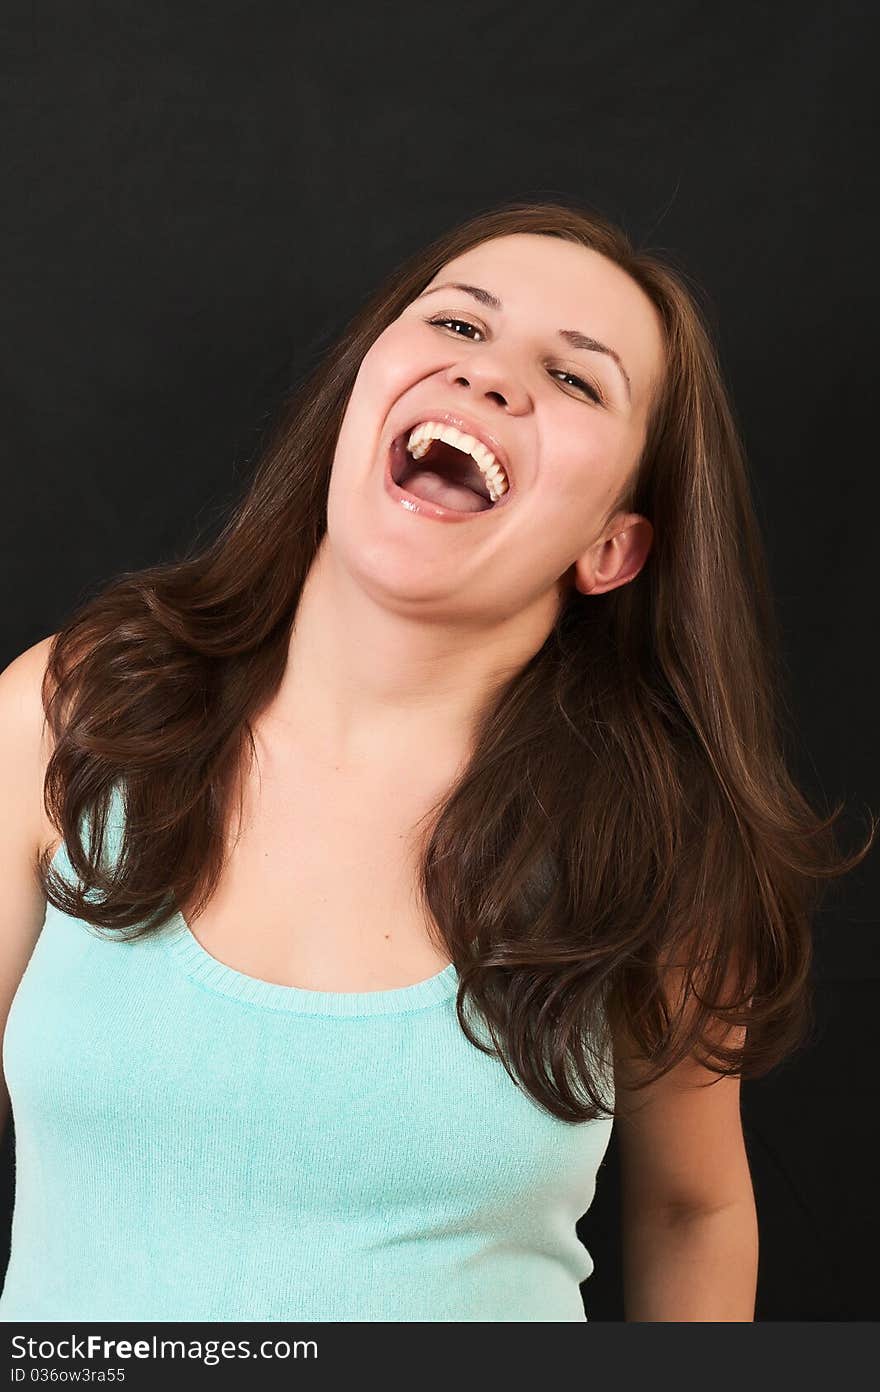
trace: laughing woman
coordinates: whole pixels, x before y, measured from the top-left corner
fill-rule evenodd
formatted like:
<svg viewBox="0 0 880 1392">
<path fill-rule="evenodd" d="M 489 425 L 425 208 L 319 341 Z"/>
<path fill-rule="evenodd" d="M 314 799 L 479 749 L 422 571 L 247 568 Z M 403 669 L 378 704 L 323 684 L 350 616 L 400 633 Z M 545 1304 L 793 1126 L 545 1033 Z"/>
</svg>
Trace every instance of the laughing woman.
<svg viewBox="0 0 880 1392">
<path fill-rule="evenodd" d="M 622 1239 L 627 1320 L 753 1320 L 758 1248 L 756 1211 L 739 1113 L 740 1077 L 763 1074 L 803 1042 L 810 1027 L 811 918 L 822 884 L 860 861 L 871 842 L 848 858 L 786 771 L 777 635 L 743 452 L 708 331 L 682 276 L 593 213 L 556 205 L 513 205 L 477 217 L 412 258 L 373 296 L 285 407 L 244 497 L 215 541 L 175 562 L 120 576 L 0 676 L 2 1007 L 18 1169 L 11 1256 L 0 1307 L 4 1320 L 585 1320 L 581 1288 L 594 1266 L 577 1233 L 616 1122 L 622 1166 Z"/>
</svg>

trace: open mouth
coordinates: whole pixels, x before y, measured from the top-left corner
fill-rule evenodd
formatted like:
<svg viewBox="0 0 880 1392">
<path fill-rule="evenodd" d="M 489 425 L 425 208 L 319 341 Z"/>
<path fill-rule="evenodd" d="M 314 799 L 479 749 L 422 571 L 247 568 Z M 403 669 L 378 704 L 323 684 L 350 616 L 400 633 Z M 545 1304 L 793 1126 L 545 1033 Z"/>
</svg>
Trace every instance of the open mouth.
<svg viewBox="0 0 880 1392">
<path fill-rule="evenodd" d="M 493 501 L 486 478 L 471 455 L 440 439 L 432 440 L 426 453 L 414 460 L 407 447 L 408 431 L 395 439 L 391 447 L 390 472 L 393 482 L 410 497 L 452 512 L 464 514 L 489 511 L 505 500 Z"/>
</svg>

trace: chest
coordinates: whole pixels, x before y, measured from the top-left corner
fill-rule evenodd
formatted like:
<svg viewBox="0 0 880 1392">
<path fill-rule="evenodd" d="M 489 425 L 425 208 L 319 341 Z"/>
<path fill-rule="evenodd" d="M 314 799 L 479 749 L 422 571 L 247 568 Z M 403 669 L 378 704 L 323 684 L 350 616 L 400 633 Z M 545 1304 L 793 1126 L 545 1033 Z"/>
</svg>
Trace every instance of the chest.
<svg viewBox="0 0 880 1392">
<path fill-rule="evenodd" d="M 203 914 L 194 920 L 190 905 L 179 906 L 193 934 L 213 957 L 242 972 L 269 982 L 315 990 L 372 991 L 410 985 L 438 972 L 449 963 L 448 954 L 432 940 L 432 925 L 416 902 L 419 844 L 417 822 L 438 790 L 411 783 L 391 787 L 333 770 L 321 772 L 291 759 L 282 770 L 275 769 L 248 784 L 241 825 L 229 839 L 226 864 L 219 885 Z"/>
</svg>

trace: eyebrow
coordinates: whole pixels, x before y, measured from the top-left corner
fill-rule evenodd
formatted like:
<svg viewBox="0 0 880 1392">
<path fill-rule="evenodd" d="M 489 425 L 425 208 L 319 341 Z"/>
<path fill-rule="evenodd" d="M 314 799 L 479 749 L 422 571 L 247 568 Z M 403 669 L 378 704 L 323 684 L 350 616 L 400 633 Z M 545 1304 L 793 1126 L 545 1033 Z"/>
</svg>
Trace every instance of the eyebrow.
<svg viewBox="0 0 880 1392">
<path fill-rule="evenodd" d="M 620 357 L 614 349 L 577 330 L 569 329 L 559 329 L 558 335 L 576 349 L 604 354 L 613 360 L 620 372 L 626 385 L 627 397 L 631 405 L 632 399 L 631 381 Z M 447 282 L 442 284 L 431 286 L 416 297 L 417 300 L 436 291 L 452 288 L 466 293 L 485 306 L 497 311 L 503 311 L 502 301 L 490 292 L 480 287 L 458 282 Z"/>
</svg>

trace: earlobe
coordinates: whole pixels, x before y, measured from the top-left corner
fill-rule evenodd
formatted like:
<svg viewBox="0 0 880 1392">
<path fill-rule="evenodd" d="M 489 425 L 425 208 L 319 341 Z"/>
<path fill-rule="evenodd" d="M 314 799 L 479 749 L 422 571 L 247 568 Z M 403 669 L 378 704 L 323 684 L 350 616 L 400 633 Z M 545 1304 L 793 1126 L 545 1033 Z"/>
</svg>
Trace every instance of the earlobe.
<svg viewBox="0 0 880 1392">
<path fill-rule="evenodd" d="M 596 594 L 611 590 L 633 579 L 642 568 L 649 554 L 653 540 L 653 527 L 648 519 L 638 514 L 626 514 L 615 520 L 613 533 L 604 537 L 574 563 L 574 585 L 582 594 Z"/>
</svg>

